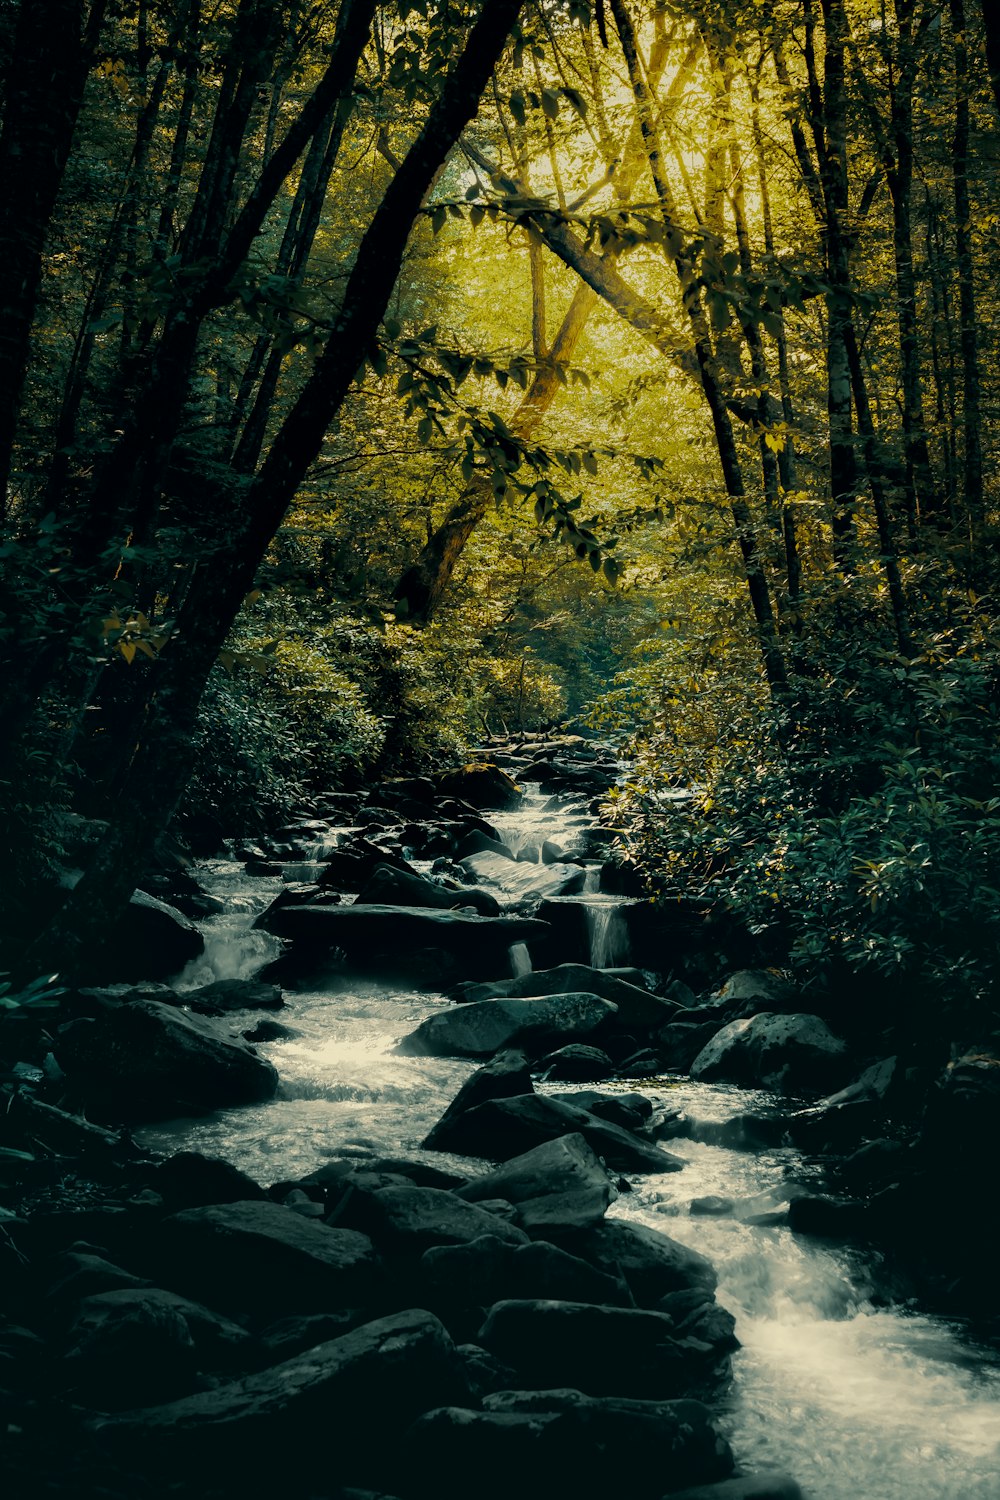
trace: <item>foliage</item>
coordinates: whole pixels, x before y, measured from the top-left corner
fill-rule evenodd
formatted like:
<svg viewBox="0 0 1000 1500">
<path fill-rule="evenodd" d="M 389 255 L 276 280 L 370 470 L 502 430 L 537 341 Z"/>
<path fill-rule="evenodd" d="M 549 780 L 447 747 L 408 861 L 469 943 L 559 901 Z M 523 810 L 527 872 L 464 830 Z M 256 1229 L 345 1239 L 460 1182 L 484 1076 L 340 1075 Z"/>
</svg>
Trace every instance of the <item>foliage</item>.
<svg viewBox="0 0 1000 1500">
<path fill-rule="evenodd" d="M 849 683 L 843 671 L 810 681 L 794 726 L 768 713 L 746 711 L 720 734 L 691 800 L 671 801 L 663 785 L 684 772 L 676 737 L 662 731 L 652 736 L 617 810 L 636 860 L 661 900 L 692 894 L 719 903 L 745 920 L 773 961 L 790 961 L 806 982 L 832 992 L 848 1008 L 858 983 L 883 1018 L 909 1015 L 912 1024 L 944 1016 L 964 1027 L 984 1001 L 997 1006 L 996 977 L 1000 956 L 1000 744 L 997 689 L 1000 659 L 996 649 L 958 629 L 939 635 L 912 661 L 875 653 L 862 657 Z"/>
</svg>

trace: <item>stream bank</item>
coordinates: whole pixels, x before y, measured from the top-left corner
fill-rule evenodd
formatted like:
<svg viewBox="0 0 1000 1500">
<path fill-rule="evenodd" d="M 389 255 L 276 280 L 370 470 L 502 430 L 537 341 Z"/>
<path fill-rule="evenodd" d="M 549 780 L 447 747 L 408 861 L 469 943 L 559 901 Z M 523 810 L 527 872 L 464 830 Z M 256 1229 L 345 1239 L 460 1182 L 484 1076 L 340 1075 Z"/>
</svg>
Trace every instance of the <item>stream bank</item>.
<svg viewBox="0 0 1000 1500">
<path fill-rule="evenodd" d="M 386 1342 L 410 1350 L 397 1406 L 380 1414 L 351 1410 L 366 1443 L 402 1442 L 408 1460 L 402 1475 L 365 1458 L 346 1477 L 408 1494 L 440 1493 L 449 1465 L 463 1486 L 551 1490 L 553 1464 L 570 1494 L 630 1486 L 631 1494 L 679 1495 L 690 1482 L 718 1483 L 735 1455 L 742 1469 L 795 1475 L 738 1493 L 827 1500 L 997 1496 L 996 1364 L 953 1324 L 887 1302 L 877 1257 L 795 1234 L 789 1205 L 818 1200 L 816 1169 L 785 1136 L 802 1100 L 663 1073 L 663 1047 L 710 1025 L 691 1004 L 698 963 L 677 952 L 677 923 L 661 936 L 668 980 L 655 995 L 628 959 L 654 944 L 634 896 L 599 886 L 620 884 L 592 808 L 616 772 L 584 745 L 533 754 L 537 781 L 512 754 L 508 767 L 535 790 L 506 809 L 451 807 L 429 819 L 419 778 L 373 797 L 201 874 L 216 915 L 204 920 L 205 948 L 170 990 L 101 1000 L 111 1017 L 132 1006 L 220 1007 L 219 984 L 257 977 L 266 1012 L 233 1010 L 220 1025 L 259 1037 L 261 1060 L 275 1068 L 277 1091 L 238 1107 L 141 1124 L 135 1142 L 95 1135 L 74 1204 L 40 1181 L 18 1199 L 6 1238 L 29 1265 L 8 1287 L 8 1312 L 26 1316 L 18 1358 L 35 1351 L 40 1409 L 21 1413 L 29 1450 L 43 1410 L 81 1445 L 103 1485 L 158 1485 L 137 1452 L 158 1433 L 194 1464 L 207 1493 L 247 1484 L 238 1453 L 271 1448 L 319 1493 L 338 1493 L 328 1440 L 316 1458 L 315 1410 L 365 1369 L 383 1367 Z M 486 1162 L 422 1147 L 448 1102 L 479 1078 L 466 1118 L 492 1107 L 493 1160 L 578 1140 L 569 1156 L 543 1155 L 545 1190 L 525 1197 L 510 1175 L 470 1220 Z M 579 965 L 562 1000 L 603 990 L 636 1007 L 627 1026 L 593 1006 L 590 1030 L 542 1037 L 516 1012 L 567 962 Z M 518 1026 L 499 1047 L 529 1054 L 497 1069 L 495 1031 L 462 1056 L 396 1050 L 401 1038 L 490 1004 Z M 402 912 L 384 897 L 430 876 L 478 891 L 477 920 L 411 915 L 410 943 L 394 952 Z M 317 1248 L 284 1243 L 293 1222 L 341 1240 L 343 1289 L 296 1295 Z M 302 937 L 288 916 L 320 897 L 341 940 Z M 608 1333 L 583 1312 L 554 1336 L 539 1301 L 606 1311 Z M 567 1129 L 511 1115 L 508 1101 L 530 1095 L 557 1110 Z M 71 1380 L 60 1383 L 32 1342 L 39 1328 L 68 1356 Z M 170 1377 L 139 1392 L 136 1349 Z M 187 1301 L 165 1320 L 140 1281 Z M 412 1408 L 414 1385 L 434 1406 L 468 1415 L 428 1419 Z M 282 1382 L 310 1392 L 304 1410 L 271 1399 Z M 687 1449 L 663 1425 L 671 1415 L 698 1435 Z M 257 1278 L 234 1293 L 229 1283 L 246 1255 Z M 672 1409 L 697 1391 L 715 1412 Z M 757 1001 L 751 975 L 727 1001 Z M 261 1204 L 242 1219 L 221 1212 L 230 1202 Z M 560 1404 L 551 1392 L 578 1383 L 585 1395 Z M 430 1309 L 445 1331 L 413 1320 L 412 1308 Z M 189 1308 L 208 1306 L 213 1343 Z M 541 1356 L 553 1342 L 567 1351 L 561 1365 Z M 80 1493 L 80 1475 L 70 1467 L 63 1492 Z M 458 1007 L 434 980 L 460 984 Z M 602 1389 L 601 1368 L 616 1357 L 611 1388 Z M 716 1302 L 703 1255 L 721 1276 Z M 507 921 L 512 943 L 499 944 L 495 923 Z M 112 1397 L 107 1421 L 86 1413 Z M 535 918 L 504 916 L 528 903 Z M 644 1235 L 667 1231 L 655 1252 Z M 274 1009 L 274 979 L 288 992 Z M 217 1273 L 191 1274 L 217 1257 Z M 611 1445 L 610 1469 L 594 1456 Z"/>
</svg>

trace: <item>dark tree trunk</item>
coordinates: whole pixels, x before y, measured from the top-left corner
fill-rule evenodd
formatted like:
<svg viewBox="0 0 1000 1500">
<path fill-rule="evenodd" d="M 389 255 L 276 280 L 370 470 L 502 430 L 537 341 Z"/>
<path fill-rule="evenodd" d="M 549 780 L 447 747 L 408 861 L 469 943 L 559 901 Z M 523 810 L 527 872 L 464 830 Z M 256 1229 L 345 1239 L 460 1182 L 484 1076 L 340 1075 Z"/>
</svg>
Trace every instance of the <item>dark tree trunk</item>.
<svg viewBox="0 0 1000 1500">
<path fill-rule="evenodd" d="M 263 467 L 245 497 L 242 522 L 228 513 L 215 518 L 216 534 L 226 549 L 194 578 L 173 637 L 152 666 L 157 682 L 143 722 L 138 726 L 134 754 L 108 834 L 93 861 L 53 922 L 26 954 L 23 967 L 30 972 L 40 964 L 72 974 L 82 972 L 87 951 L 126 902 L 154 842 L 176 806 L 188 775 L 191 738 L 207 677 L 265 553 L 370 348 L 392 292 L 415 215 L 436 172 L 473 114 L 524 0 L 487 0 L 423 127 L 389 185 L 361 242 L 338 318 L 312 374 L 277 435 Z"/>
</svg>

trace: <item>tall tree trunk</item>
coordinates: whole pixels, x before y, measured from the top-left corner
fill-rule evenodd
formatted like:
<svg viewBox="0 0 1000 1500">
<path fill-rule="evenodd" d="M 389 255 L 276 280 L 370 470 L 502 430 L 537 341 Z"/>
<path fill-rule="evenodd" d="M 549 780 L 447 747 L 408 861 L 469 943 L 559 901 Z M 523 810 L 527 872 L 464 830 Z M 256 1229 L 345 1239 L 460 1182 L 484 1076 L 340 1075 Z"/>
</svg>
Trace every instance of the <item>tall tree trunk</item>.
<svg viewBox="0 0 1000 1500">
<path fill-rule="evenodd" d="M 788 680 L 752 512 L 747 497 L 730 415 L 716 365 L 709 326 L 698 287 L 683 251 L 668 254 L 680 279 L 685 313 L 690 324 L 701 384 L 711 418 L 715 440 L 742 561 L 765 674 L 772 693 L 777 700 L 788 697 Z M 676 225 L 678 218 L 671 189 L 665 173 L 654 103 L 650 96 L 640 60 L 634 27 L 624 0 L 611 0 L 611 8 L 629 75 L 653 184 L 667 229 Z"/>
<path fill-rule="evenodd" d="M 847 115 L 844 70 L 848 28 L 843 0 L 821 0 L 824 31 L 823 83 L 820 88 L 815 51 L 815 17 L 813 0 L 805 0 L 806 32 L 806 58 L 810 82 L 811 113 L 823 196 L 828 288 L 826 296 L 827 326 L 827 379 L 833 548 L 836 564 L 847 573 L 854 565 L 857 478 L 847 341 L 853 329 L 847 216 L 848 212 Z"/>
<path fill-rule="evenodd" d="M 0 310 L 0 514 L 6 514 L 8 487 L 41 274 L 43 252 L 48 227 L 69 154 L 103 6 L 95 3 L 85 35 L 82 0 L 22 0 L 18 13 L 0 141 L 0 257 L 4 288 Z"/>
<path fill-rule="evenodd" d="M 969 69 L 964 0 L 950 0 L 954 54 L 955 90 L 955 121 L 953 143 L 953 176 L 955 211 L 956 265 L 959 293 L 959 312 L 962 373 L 962 418 L 964 498 L 969 524 L 975 529 L 983 514 L 983 460 L 981 398 L 974 263 L 972 243 L 972 211 L 969 187 L 970 143 Z M 988 22 L 988 37 L 998 38 L 995 18 Z M 994 88 L 1000 76 L 1000 59 L 998 55 L 993 73 Z M 984 5 L 984 17 L 990 8 Z"/>
<path fill-rule="evenodd" d="M 107 836 L 91 864 L 47 930 L 28 951 L 22 966 L 30 972 L 38 965 L 81 973 L 88 948 L 126 901 L 154 841 L 175 808 L 187 778 L 191 735 L 208 675 L 263 557 L 363 362 L 390 299 L 414 219 L 436 171 L 472 116 L 524 0 L 486 0 L 421 130 L 388 187 L 362 239 L 335 325 L 313 372 L 276 437 L 260 473 L 251 486 L 240 517 L 224 514 L 216 518 L 217 537 L 225 549 L 195 578 L 173 637 L 152 666 L 157 685 L 138 731 L 135 752 Z"/>
</svg>

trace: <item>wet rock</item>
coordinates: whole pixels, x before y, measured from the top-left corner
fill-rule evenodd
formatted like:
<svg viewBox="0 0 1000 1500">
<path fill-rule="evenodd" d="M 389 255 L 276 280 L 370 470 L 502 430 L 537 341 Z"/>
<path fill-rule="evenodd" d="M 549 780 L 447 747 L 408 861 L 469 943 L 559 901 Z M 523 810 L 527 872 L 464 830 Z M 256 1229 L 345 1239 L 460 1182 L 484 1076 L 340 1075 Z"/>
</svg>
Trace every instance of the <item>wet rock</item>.
<svg viewBox="0 0 1000 1500">
<path fill-rule="evenodd" d="M 506 1161 L 556 1137 L 579 1133 L 608 1166 L 619 1172 L 660 1172 L 680 1170 L 686 1163 L 626 1130 L 581 1109 L 546 1096 L 532 1095 L 490 1100 L 461 1115 L 436 1136 L 436 1149 Z"/>
<path fill-rule="evenodd" d="M 258 1341 L 266 1356 L 266 1363 L 271 1364 L 285 1361 L 352 1331 L 371 1319 L 362 1309 L 342 1309 L 333 1312 L 298 1315 L 280 1319 L 266 1328 Z"/>
<path fill-rule="evenodd" d="M 70 1347 L 111 1349 L 113 1335 L 110 1331 L 120 1322 L 160 1311 L 182 1319 L 197 1355 L 198 1369 L 209 1371 L 232 1371 L 246 1364 L 252 1357 L 253 1342 L 246 1330 L 207 1307 L 159 1287 L 112 1290 L 89 1296 L 80 1302 L 68 1331 L 68 1343 Z"/>
<path fill-rule="evenodd" d="M 788 1206 L 787 1221 L 790 1228 L 795 1232 L 814 1236 L 848 1241 L 866 1238 L 868 1224 L 867 1208 L 863 1203 L 849 1200 L 840 1200 L 825 1196 L 804 1195 L 793 1200 Z"/>
<path fill-rule="evenodd" d="M 549 1141 L 515 1158 L 483 1177 L 474 1178 L 455 1193 L 466 1201 L 477 1202 L 492 1198 L 506 1199 L 518 1209 L 517 1221 L 529 1234 L 538 1235 L 585 1228 L 602 1221 L 608 1206 L 616 1194 L 605 1168 L 581 1134 L 571 1134 Z"/>
<path fill-rule="evenodd" d="M 126 913 L 111 929 L 98 957 L 88 967 L 86 978 L 91 983 L 128 983 L 150 980 L 163 980 L 180 973 L 192 959 L 199 957 L 204 949 L 203 937 L 194 924 L 173 907 L 140 890 L 131 897 Z"/>
<path fill-rule="evenodd" d="M 519 1299 L 496 1303 L 490 1310 L 476 1341 L 512 1367 L 529 1386 L 539 1389 L 573 1385 L 589 1395 L 642 1396 L 656 1399 L 679 1395 L 691 1384 L 691 1358 L 675 1339 L 673 1323 L 669 1315 L 644 1309 L 607 1307 L 584 1303 L 547 1300 Z"/>
<path fill-rule="evenodd" d="M 666 1068 L 670 1071 L 687 1072 L 704 1047 L 719 1032 L 717 1021 L 699 1021 L 680 1020 L 665 1026 L 658 1034 L 658 1045 Z"/>
<path fill-rule="evenodd" d="M 763 1473 L 737 1477 L 719 1482 L 690 1487 L 670 1495 L 669 1500 L 804 1500 L 803 1493 L 796 1481 L 786 1474 L 773 1471 Z"/>
<path fill-rule="evenodd" d="M 284 1006 L 284 997 L 279 986 L 252 979 L 234 979 L 217 981 L 193 991 L 184 992 L 179 998 L 181 1003 L 204 1015 L 221 1015 L 229 1012 L 255 1009 L 276 1010 Z"/>
<path fill-rule="evenodd" d="M 510 863 L 514 863 L 514 856 L 511 850 L 496 837 L 492 837 L 479 829 L 470 829 L 456 844 L 454 852 L 457 860 L 463 861 L 482 854 L 495 856 Z M 467 874 L 474 874 L 474 868 L 470 865 L 463 866 Z"/>
<path fill-rule="evenodd" d="M 485 1308 L 505 1294 L 515 1247 L 508 1241 L 490 1232 L 463 1244 L 430 1246 L 420 1257 L 419 1273 L 425 1292 L 430 1294 L 430 1307 L 450 1325 L 450 1312 Z"/>
<path fill-rule="evenodd" d="M 358 903 L 370 905 L 376 904 L 448 910 L 463 907 L 473 907 L 480 915 L 494 917 L 500 915 L 500 907 L 495 897 L 486 892 L 470 888 L 448 888 L 426 877 L 397 870 L 391 866 L 382 864 L 376 867 L 358 894 Z"/>
<path fill-rule="evenodd" d="M 593 1500 L 623 1493 L 623 1468 L 627 1469 L 627 1492 L 631 1500 L 658 1500 L 665 1488 L 726 1474 L 732 1470 L 732 1456 L 706 1408 L 696 1401 L 663 1402 L 589 1397 L 576 1390 L 524 1392 L 509 1389 L 485 1397 L 482 1411 L 454 1407 L 429 1411 L 407 1432 L 400 1449 L 398 1490 L 408 1500 L 434 1495 L 442 1500 L 467 1500 L 470 1474 L 475 1476 L 475 1493 L 485 1500 L 507 1500 L 514 1494 L 529 1500 L 551 1500 L 555 1475 L 559 1494 Z"/>
<path fill-rule="evenodd" d="M 253 1044 L 269 1043 L 293 1038 L 300 1034 L 294 1029 L 267 1018 L 263 1018 L 252 1028 L 239 1033 L 245 1040 Z"/>
<path fill-rule="evenodd" d="M 537 920 L 518 917 L 485 917 L 458 911 L 376 904 L 376 905 L 308 906 L 268 910 L 257 924 L 293 943 L 294 955 L 307 961 L 328 958 L 341 950 L 353 964 L 372 970 L 410 971 L 421 966 L 421 955 L 431 952 L 441 955 L 466 973 L 493 974 L 507 969 L 509 945 L 530 940 L 547 930 Z M 439 985 L 446 966 L 443 959 L 432 966 Z"/>
<path fill-rule="evenodd" d="M 454 997 L 462 1001 L 471 1002 L 503 998 L 520 998 L 581 992 L 593 993 L 616 1005 L 622 1026 L 663 1027 L 679 1012 L 677 1004 L 610 973 L 584 964 L 566 963 L 553 968 L 537 971 L 512 979 L 477 985 L 471 984 L 458 987 Z"/>
<path fill-rule="evenodd" d="M 461 856 L 460 866 L 469 876 L 497 887 L 513 903 L 533 903 L 539 900 L 579 893 L 583 888 L 584 874 L 582 867 L 573 864 L 543 865 L 517 857 L 513 862 L 507 853 L 487 851 Z"/>
<path fill-rule="evenodd" d="M 60 1365 L 60 1374 L 68 1392 L 81 1404 L 100 1411 L 124 1410 L 148 1402 L 168 1400 L 191 1391 L 198 1385 L 198 1353 L 186 1320 L 176 1308 L 147 1298 L 118 1308 L 114 1316 L 103 1317 L 90 1326 L 78 1330 Z"/>
<path fill-rule="evenodd" d="M 106 1011 L 92 1019 L 80 1019 L 59 1030 L 53 1050 L 73 1092 L 95 1114 L 106 1119 L 151 1120 L 267 1100 L 275 1094 L 278 1082 L 276 1069 L 241 1042 L 233 1041 L 208 1019 L 183 1013 L 158 1002 L 139 1001 Z"/>
<path fill-rule="evenodd" d="M 425 1149 L 449 1149 L 438 1143 L 446 1137 L 455 1120 L 470 1109 L 491 1099 L 516 1096 L 533 1093 L 533 1084 L 526 1056 L 523 1052 L 511 1049 L 500 1052 L 489 1062 L 475 1071 L 465 1082 L 442 1116 L 422 1143 Z"/>
<path fill-rule="evenodd" d="M 586 1082 L 603 1080 L 613 1075 L 616 1070 L 612 1059 L 601 1049 L 583 1044 L 571 1044 L 550 1054 L 541 1060 L 538 1066 L 547 1081 Z"/>
<path fill-rule="evenodd" d="M 630 1292 L 622 1278 L 597 1268 L 553 1244 L 540 1240 L 515 1250 L 510 1261 L 508 1285 L 503 1295 L 516 1299 L 540 1299 L 590 1303 L 612 1307 L 633 1305 Z"/>
<path fill-rule="evenodd" d="M 425 1311 L 406 1311 L 370 1323 L 264 1371 L 184 1399 L 90 1424 L 105 1451 L 167 1474 L 250 1485 L 247 1494 L 263 1493 L 262 1485 L 287 1487 L 289 1462 L 294 1464 L 296 1485 L 329 1489 L 331 1462 L 331 1413 L 334 1417 L 336 1481 L 378 1484 L 396 1446 L 391 1438 L 427 1408 L 467 1399 L 468 1389 L 462 1361 L 440 1321 Z"/>
<path fill-rule="evenodd" d="M 568 1238 L 566 1248 L 604 1270 L 614 1268 L 622 1275 L 639 1307 L 654 1308 L 670 1293 L 696 1290 L 705 1295 L 714 1294 L 717 1278 L 711 1262 L 696 1251 L 656 1231 L 643 1226 L 612 1220 Z"/>
<path fill-rule="evenodd" d="M 98 1255 L 75 1251 L 66 1251 L 55 1256 L 45 1268 L 47 1283 L 45 1294 L 46 1311 L 50 1316 L 90 1296 L 113 1290 L 146 1288 L 151 1284 Z"/>
<path fill-rule="evenodd" d="M 482 1001 L 435 1013 L 401 1041 L 397 1050 L 406 1055 L 488 1057 L 503 1049 L 527 1045 L 539 1049 L 556 1039 L 592 1034 L 616 1014 L 615 1006 L 593 994 L 572 993 L 536 999 Z"/>
<path fill-rule="evenodd" d="M 465 1201 L 450 1191 L 406 1185 L 389 1187 L 373 1192 L 371 1200 L 373 1212 L 372 1233 L 377 1242 L 393 1254 L 417 1256 L 430 1247 L 441 1245 L 463 1245 L 485 1236 L 493 1236 L 509 1244 L 527 1243 L 526 1233 L 481 1207 Z"/>
<path fill-rule="evenodd" d="M 653 1115 L 653 1103 L 639 1092 L 609 1093 L 583 1089 L 565 1093 L 547 1093 L 546 1097 L 576 1108 L 583 1109 L 596 1117 L 631 1131 L 641 1130 L 650 1122 Z"/>
<path fill-rule="evenodd" d="M 445 797 L 457 798 L 480 810 L 515 810 L 520 806 L 523 796 L 516 782 L 505 772 L 496 766 L 485 762 L 478 762 L 439 774 L 436 779 L 438 791 Z"/>
<path fill-rule="evenodd" d="M 462 1358 L 471 1396 L 477 1402 L 494 1393 L 510 1389 L 516 1382 L 516 1374 L 511 1368 L 474 1343 L 458 1344 L 458 1352 Z"/>
<path fill-rule="evenodd" d="M 748 1019 L 735 1020 L 723 1027 L 701 1051 L 691 1065 L 691 1077 L 704 1081 L 723 1080 L 750 1085 L 763 1085 L 787 1093 L 821 1090 L 843 1075 L 849 1065 L 846 1043 L 831 1032 L 824 1021 L 815 1015 L 760 1013 Z"/>
<path fill-rule="evenodd" d="M 984 1051 L 963 1056 L 950 1064 L 930 1094 L 918 1139 L 918 1150 L 934 1163 L 945 1162 L 952 1169 L 954 1163 L 961 1165 L 966 1161 L 970 1176 L 977 1176 L 976 1152 L 969 1148 L 977 1145 L 981 1149 L 1000 1140 L 1000 1057 Z"/>
<path fill-rule="evenodd" d="M 374 1292 L 376 1268 L 373 1246 L 366 1236 L 349 1229 L 326 1227 L 274 1203 L 252 1201 L 190 1209 L 168 1217 L 159 1228 L 153 1253 L 164 1275 L 181 1290 L 227 1310 L 252 1311 L 260 1318 L 272 1318 L 297 1312 L 332 1311 L 342 1307 L 364 1305 Z"/>
<path fill-rule="evenodd" d="M 247 1175 L 225 1160 L 205 1156 L 197 1151 L 177 1152 L 148 1172 L 148 1179 L 171 1210 L 224 1204 L 243 1201 L 262 1200 L 265 1196 L 262 1188 Z"/>
<path fill-rule="evenodd" d="M 726 1216 L 732 1213 L 734 1208 L 734 1202 L 731 1198 L 715 1195 L 706 1195 L 692 1200 L 689 1207 L 689 1212 L 694 1216 Z"/>
</svg>

